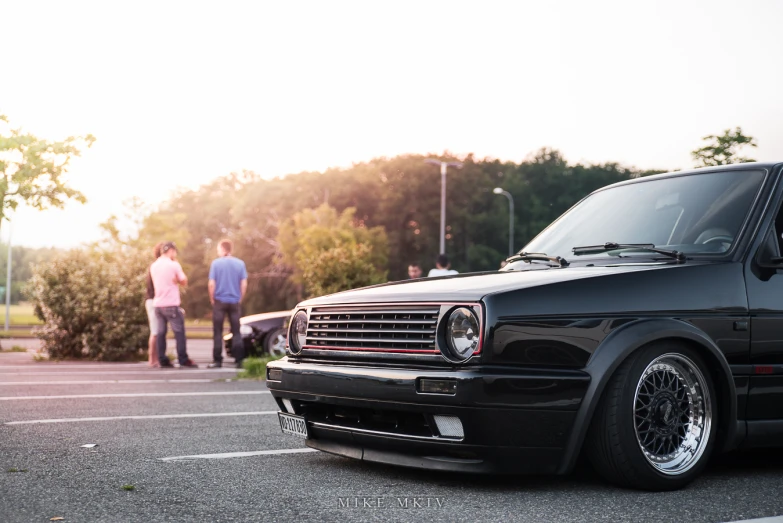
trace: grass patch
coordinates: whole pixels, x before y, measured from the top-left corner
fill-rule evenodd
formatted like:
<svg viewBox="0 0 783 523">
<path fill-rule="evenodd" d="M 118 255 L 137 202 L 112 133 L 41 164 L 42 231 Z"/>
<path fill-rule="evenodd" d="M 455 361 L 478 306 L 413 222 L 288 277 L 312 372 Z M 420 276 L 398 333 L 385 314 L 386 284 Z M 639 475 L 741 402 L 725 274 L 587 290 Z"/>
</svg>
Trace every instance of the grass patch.
<svg viewBox="0 0 783 523">
<path fill-rule="evenodd" d="M 36 337 L 32 334 L 32 330 L 28 328 L 23 328 L 11 327 L 8 331 L 0 330 L 0 339 L 19 338 L 34 338 Z"/>
<path fill-rule="evenodd" d="M 122 489 L 126 491 L 131 491 L 135 490 L 135 487 L 136 486 L 127 484 L 122 486 Z"/>
<path fill-rule="evenodd" d="M 8 353 L 13 352 L 27 352 L 27 349 L 21 346 L 17 345 L 13 345 L 12 347 L 8 349 L 4 349 L 0 348 L 0 352 L 4 352 Z"/>
<path fill-rule="evenodd" d="M 19 472 L 23 473 L 28 471 L 27 469 L 9 468 L 7 471 L 7 472 L 12 473 L 19 473 Z"/>
<path fill-rule="evenodd" d="M 40 352 L 37 352 L 37 353 L 33 355 L 33 360 L 37 362 L 41 362 L 48 361 L 49 359 L 48 355 L 44 353 Z"/>
<path fill-rule="evenodd" d="M 268 356 L 259 358 L 252 357 L 244 359 L 242 363 L 242 370 L 237 374 L 237 378 L 242 379 L 256 379 L 265 380 L 266 376 L 266 365 L 269 363 L 280 358 Z"/>
<path fill-rule="evenodd" d="M 34 314 L 34 306 L 29 304 L 10 305 L 10 325 L 38 325 L 42 324 L 41 320 Z M 3 313 L 4 315 L 4 308 Z"/>
</svg>

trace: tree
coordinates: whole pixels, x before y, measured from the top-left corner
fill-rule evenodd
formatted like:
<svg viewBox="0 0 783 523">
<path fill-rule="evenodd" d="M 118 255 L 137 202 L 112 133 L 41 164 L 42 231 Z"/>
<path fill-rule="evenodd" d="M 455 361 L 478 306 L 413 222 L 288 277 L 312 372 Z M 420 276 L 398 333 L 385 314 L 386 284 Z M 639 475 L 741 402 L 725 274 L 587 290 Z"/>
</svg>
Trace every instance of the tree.
<svg viewBox="0 0 783 523">
<path fill-rule="evenodd" d="M 293 278 L 304 285 L 306 291 L 311 295 L 329 294 L 364 286 L 386 282 L 387 273 L 385 269 L 388 257 L 388 241 L 383 227 L 368 228 L 355 219 L 356 210 L 350 207 L 341 213 L 324 203 L 316 209 L 306 209 L 298 213 L 280 227 L 279 240 L 283 262 L 293 268 Z"/>
<path fill-rule="evenodd" d="M 727 128 L 722 135 L 708 135 L 702 139 L 708 143 L 702 147 L 691 152 L 691 154 L 698 167 L 702 167 L 751 162 L 756 161 L 745 157 L 739 156 L 739 150 L 746 146 L 755 148 L 757 145 L 754 138 L 743 133 L 740 127 L 736 127 L 733 131 Z"/>
<path fill-rule="evenodd" d="M 83 203 L 87 200 L 82 193 L 70 187 L 64 179 L 71 159 L 80 155 L 80 145 L 90 147 L 96 138 L 89 134 L 83 137 L 69 137 L 61 141 L 48 141 L 17 129 L 11 128 L 5 115 L 0 114 L 0 222 L 21 203 L 40 210 L 51 207 L 61 208 L 67 200 L 72 199 Z"/>
</svg>

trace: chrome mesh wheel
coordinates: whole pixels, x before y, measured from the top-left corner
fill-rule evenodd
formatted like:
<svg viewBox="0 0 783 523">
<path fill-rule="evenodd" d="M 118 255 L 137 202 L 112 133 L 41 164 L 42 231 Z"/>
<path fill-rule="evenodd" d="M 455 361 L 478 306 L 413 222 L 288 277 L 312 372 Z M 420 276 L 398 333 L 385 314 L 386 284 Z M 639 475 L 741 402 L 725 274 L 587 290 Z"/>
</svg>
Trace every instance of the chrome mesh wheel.
<svg viewBox="0 0 783 523">
<path fill-rule="evenodd" d="M 669 475 L 678 475 L 685 472 L 698 462 L 708 443 L 711 432 L 712 410 L 708 387 L 704 376 L 696 364 L 685 356 L 675 353 L 668 353 L 657 357 L 643 371 L 636 388 L 634 400 L 634 426 L 638 443 L 647 461 L 659 472 Z"/>
</svg>

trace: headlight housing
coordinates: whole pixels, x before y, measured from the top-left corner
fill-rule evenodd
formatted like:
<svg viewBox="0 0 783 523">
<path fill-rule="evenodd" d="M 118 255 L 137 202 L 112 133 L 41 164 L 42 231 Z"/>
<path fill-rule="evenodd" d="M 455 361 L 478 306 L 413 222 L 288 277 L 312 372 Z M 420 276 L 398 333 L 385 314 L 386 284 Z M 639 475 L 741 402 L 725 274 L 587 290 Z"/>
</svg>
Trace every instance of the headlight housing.
<svg viewBox="0 0 783 523">
<path fill-rule="evenodd" d="M 475 312 L 470 307 L 458 307 L 451 311 L 446 321 L 445 338 L 448 354 L 443 354 L 449 359 L 458 362 L 466 361 L 468 359 L 479 350 L 480 336 L 480 331 L 479 320 Z"/>
<path fill-rule="evenodd" d="M 253 333 L 253 328 L 249 325 L 241 325 L 239 329 L 239 332 L 242 337 L 248 337 L 252 335 Z"/>
<path fill-rule="evenodd" d="M 308 321 L 308 316 L 306 312 L 300 309 L 294 316 L 291 322 L 288 339 L 289 350 L 292 354 L 296 355 L 300 354 L 306 342 L 307 327 Z"/>
</svg>

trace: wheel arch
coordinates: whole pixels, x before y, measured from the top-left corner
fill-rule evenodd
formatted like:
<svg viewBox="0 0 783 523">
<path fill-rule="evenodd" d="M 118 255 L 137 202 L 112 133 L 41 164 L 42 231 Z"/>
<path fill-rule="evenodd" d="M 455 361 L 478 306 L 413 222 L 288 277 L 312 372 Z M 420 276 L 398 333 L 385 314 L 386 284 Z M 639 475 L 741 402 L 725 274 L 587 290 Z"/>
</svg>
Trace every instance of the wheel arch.
<svg viewBox="0 0 783 523">
<path fill-rule="evenodd" d="M 591 377 L 590 384 L 577 412 L 572 431 L 566 444 L 558 473 L 565 474 L 572 470 L 578 458 L 594 413 L 609 380 L 621 363 L 636 351 L 652 343 L 671 340 L 684 343 L 700 353 L 707 365 L 718 397 L 718 425 L 716 449 L 727 450 L 735 447 L 738 434 L 737 407 L 736 391 L 731 370 L 722 352 L 708 335 L 690 323 L 673 319 L 645 319 L 631 322 L 611 333 L 593 353 L 584 369 Z"/>
</svg>

